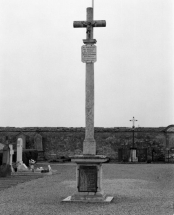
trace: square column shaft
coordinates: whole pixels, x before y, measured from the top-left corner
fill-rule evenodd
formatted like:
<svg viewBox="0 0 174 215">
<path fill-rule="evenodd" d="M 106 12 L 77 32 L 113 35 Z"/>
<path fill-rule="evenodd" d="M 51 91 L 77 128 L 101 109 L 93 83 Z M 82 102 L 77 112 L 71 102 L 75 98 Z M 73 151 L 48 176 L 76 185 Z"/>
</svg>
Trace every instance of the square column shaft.
<svg viewBox="0 0 174 215">
<path fill-rule="evenodd" d="M 94 139 L 94 63 L 86 63 L 86 124 L 85 135 L 85 139 L 83 145 L 83 154 L 88 154 L 95 155 L 96 153 L 96 143 Z"/>
</svg>

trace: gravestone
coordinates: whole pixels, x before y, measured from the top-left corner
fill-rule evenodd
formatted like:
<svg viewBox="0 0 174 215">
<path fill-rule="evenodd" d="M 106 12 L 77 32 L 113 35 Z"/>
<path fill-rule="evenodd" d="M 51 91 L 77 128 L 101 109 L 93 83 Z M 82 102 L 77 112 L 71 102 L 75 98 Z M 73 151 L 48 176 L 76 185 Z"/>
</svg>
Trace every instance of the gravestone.
<svg viewBox="0 0 174 215">
<path fill-rule="evenodd" d="M 34 137 L 34 147 L 38 152 L 38 161 L 43 161 L 44 159 L 44 154 L 43 150 L 42 137 L 40 134 L 36 134 Z"/>
<path fill-rule="evenodd" d="M 26 135 L 22 134 L 24 133 L 19 133 L 21 134 L 17 135 L 17 141 L 20 137 L 22 140 L 22 148 L 25 149 L 26 147 Z"/>
<path fill-rule="evenodd" d="M 28 171 L 28 167 L 23 163 L 22 154 L 23 149 L 22 145 L 23 147 L 23 142 L 22 138 L 18 138 L 17 143 L 17 171 Z"/>
<path fill-rule="evenodd" d="M 137 149 L 135 148 L 131 148 L 130 151 L 130 155 L 129 162 L 138 162 L 137 151 Z"/>
<path fill-rule="evenodd" d="M 43 151 L 42 138 L 43 137 L 39 134 L 36 134 L 34 137 L 34 148 L 39 151 Z"/>
<path fill-rule="evenodd" d="M 12 166 L 13 158 L 14 150 L 13 149 L 13 145 L 11 144 L 9 144 L 10 152 L 10 160 L 9 164 L 10 164 L 12 172 L 14 172 L 13 165 Z"/>
<path fill-rule="evenodd" d="M 23 163 L 22 156 L 23 142 L 22 138 L 18 138 L 17 141 L 17 162 L 21 163 L 22 164 Z"/>
<path fill-rule="evenodd" d="M 11 175 L 11 171 L 10 160 L 10 150 L 9 145 L 5 145 L 3 149 L 3 154 L 2 165 L 0 167 L 0 177 L 6 177 Z"/>
<path fill-rule="evenodd" d="M 10 164 L 10 150 L 9 145 L 5 145 L 3 149 L 3 155 L 2 164 Z"/>
</svg>

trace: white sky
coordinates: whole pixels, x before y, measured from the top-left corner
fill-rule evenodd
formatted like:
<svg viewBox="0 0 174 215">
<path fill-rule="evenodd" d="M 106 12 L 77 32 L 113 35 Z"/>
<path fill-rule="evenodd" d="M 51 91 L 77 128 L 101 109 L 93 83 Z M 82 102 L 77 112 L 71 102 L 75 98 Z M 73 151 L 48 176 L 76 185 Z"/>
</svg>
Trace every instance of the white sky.
<svg viewBox="0 0 174 215">
<path fill-rule="evenodd" d="M 0 126 L 23 126 L 85 127 L 85 64 L 81 62 L 81 47 L 86 36 L 86 28 L 73 28 L 73 21 L 86 20 L 86 8 L 92 6 L 92 0 L 0 0 Z M 122 126 L 129 127 L 133 124 L 129 121 L 134 116 L 138 121 L 135 126 L 151 127 L 167 126 L 174 123 L 174 6 L 174 0 L 94 0 L 94 20 L 106 20 L 106 28 L 94 28 L 94 37 L 97 41 L 97 61 L 94 66 L 95 70 L 95 127 L 113 127 Z"/>
</svg>

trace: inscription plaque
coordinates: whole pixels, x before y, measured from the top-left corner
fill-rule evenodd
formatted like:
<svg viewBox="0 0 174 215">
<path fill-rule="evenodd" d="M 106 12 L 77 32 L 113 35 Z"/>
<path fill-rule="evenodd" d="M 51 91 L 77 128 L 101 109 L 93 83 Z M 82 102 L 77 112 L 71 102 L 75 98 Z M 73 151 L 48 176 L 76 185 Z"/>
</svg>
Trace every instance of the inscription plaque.
<svg viewBox="0 0 174 215">
<path fill-rule="evenodd" d="M 96 60 L 96 46 L 94 45 L 83 45 L 81 48 L 81 58 L 83 63 L 87 63 L 94 62 L 92 63 L 96 62 L 97 58 Z"/>
<path fill-rule="evenodd" d="M 78 191 L 81 192 L 97 192 L 97 167 L 95 166 L 80 166 L 79 171 L 79 178 Z"/>
</svg>

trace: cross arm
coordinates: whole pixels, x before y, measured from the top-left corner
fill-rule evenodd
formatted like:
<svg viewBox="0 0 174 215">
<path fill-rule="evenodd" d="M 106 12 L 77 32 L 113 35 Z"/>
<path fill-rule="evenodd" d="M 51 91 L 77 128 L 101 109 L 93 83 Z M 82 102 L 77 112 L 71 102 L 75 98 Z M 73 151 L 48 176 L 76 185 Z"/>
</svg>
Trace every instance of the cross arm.
<svg viewBox="0 0 174 215">
<path fill-rule="evenodd" d="M 81 28 L 89 26 L 96 27 L 106 27 L 106 21 L 104 20 L 95 20 L 90 22 L 86 21 L 74 21 L 73 23 L 73 27 L 76 28 Z"/>
</svg>

